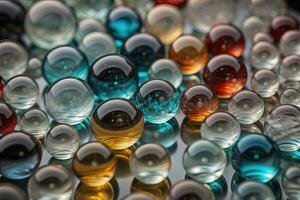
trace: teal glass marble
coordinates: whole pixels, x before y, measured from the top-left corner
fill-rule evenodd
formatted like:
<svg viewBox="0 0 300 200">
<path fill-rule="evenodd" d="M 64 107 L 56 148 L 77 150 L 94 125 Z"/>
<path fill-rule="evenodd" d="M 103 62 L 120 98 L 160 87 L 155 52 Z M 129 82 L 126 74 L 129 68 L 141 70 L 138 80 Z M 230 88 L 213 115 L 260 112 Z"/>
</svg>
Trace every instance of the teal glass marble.
<svg viewBox="0 0 300 200">
<path fill-rule="evenodd" d="M 87 58 L 85 54 L 78 49 L 74 47 L 70 46 L 61 46 L 55 48 L 48 52 L 43 61 L 42 71 L 44 77 L 48 83 L 52 83 L 59 79 L 66 77 L 72 77 L 79 78 L 84 80 L 87 78 L 89 69 L 89 63 Z"/>
<path fill-rule="evenodd" d="M 280 103 L 283 104 L 290 104 L 295 106 L 300 107 L 300 91 L 296 89 L 292 88 L 291 88 L 284 90 L 281 95 L 280 98 Z"/>
<path fill-rule="evenodd" d="M 138 86 L 138 74 L 136 69 L 133 63 L 125 57 L 118 55 L 107 55 L 97 60 L 92 66 L 90 70 L 88 78 L 88 82 L 94 92 L 96 100 L 105 100 L 113 98 L 123 98 L 130 99 L 136 91 Z"/>
<path fill-rule="evenodd" d="M 228 191 L 228 185 L 225 178 L 223 177 L 225 176 L 221 176 L 221 177 L 214 181 L 210 183 L 207 183 L 206 186 L 208 186 L 213 192 L 215 196 L 216 200 L 218 200 L 225 199 Z"/>
<path fill-rule="evenodd" d="M 166 122 L 176 115 L 179 105 L 179 95 L 177 90 L 169 82 L 161 80 L 150 80 L 142 85 L 139 89 L 135 95 L 133 99 L 134 103 L 143 111 L 145 121 L 152 123 L 158 124 Z"/>
<path fill-rule="evenodd" d="M 224 150 L 214 143 L 207 140 L 201 140 L 196 141 L 186 148 L 183 154 L 182 162 L 185 170 L 188 176 L 197 181 L 201 183 L 209 183 L 214 181 L 221 177 L 226 167 L 227 163 L 227 158 L 226 154 Z"/>
<path fill-rule="evenodd" d="M 14 184 L 8 183 L 0 183 L 0 194 L 1 200 L 3 197 L 3 200 L 23 200 L 28 199 L 27 194 L 20 188 Z"/>
<path fill-rule="evenodd" d="M 97 19 L 93 18 L 85 18 L 81 20 L 80 20 L 78 24 L 78 28 L 75 36 L 75 40 L 76 40 L 78 44 L 84 37 L 90 33 L 97 32 L 105 32 L 105 28 L 103 24 L 98 21 Z"/>
<path fill-rule="evenodd" d="M 4 178 L 11 180 L 20 180 L 28 178 L 32 173 L 39 165 L 42 157 L 42 149 L 39 141 L 32 136 L 26 133 L 17 131 L 6 134 L 2 135 L 0 139 L 0 172 Z"/>
<path fill-rule="evenodd" d="M 282 186 L 284 191 L 287 196 L 287 199 L 291 199 L 298 200 L 300 199 L 300 166 L 290 166 L 284 171 L 282 181 Z"/>
<path fill-rule="evenodd" d="M 281 154 L 278 145 L 270 138 L 266 136 L 261 134 L 251 133 L 243 133 L 240 138 L 233 146 L 231 152 L 231 162 L 232 166 L 239 176 L 247 180 L 251 180 L 260 182 L 265 183 L 269 181 L 276 175 L 280 168 L 280 162 Z"/>
<path fill-rule="evenodd" d="M 77 124 L 85 120 L 89 116 L 93 109 L 94 103 L 93 92 L 85 81 L 79 79 L 73 78 L 65 78 L 57 81 L 48 87 L 44 93 L 44 103 L 47 113 L 56 121 L 60 123 L 64 123 L 72 125 Z"/>
</svg>

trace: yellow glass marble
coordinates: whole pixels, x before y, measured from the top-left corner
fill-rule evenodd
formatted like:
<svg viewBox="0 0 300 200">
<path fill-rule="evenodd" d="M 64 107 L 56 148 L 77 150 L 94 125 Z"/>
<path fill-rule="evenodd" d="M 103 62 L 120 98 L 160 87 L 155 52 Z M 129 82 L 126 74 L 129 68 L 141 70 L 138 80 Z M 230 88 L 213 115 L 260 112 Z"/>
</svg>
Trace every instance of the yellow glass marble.
<svg viewBox="0 0 300 200">
<path fill-rule="evenodd" d="M 115 199 L 114 189 L 111 183 L 110 182 L 102 186 L 96 187 L 89 187 L 89 186 L 82 183 L 79 183 L 79 184 L 76 189 L 74 197 L 75 200 L 111 200 Z"/>
</svg>

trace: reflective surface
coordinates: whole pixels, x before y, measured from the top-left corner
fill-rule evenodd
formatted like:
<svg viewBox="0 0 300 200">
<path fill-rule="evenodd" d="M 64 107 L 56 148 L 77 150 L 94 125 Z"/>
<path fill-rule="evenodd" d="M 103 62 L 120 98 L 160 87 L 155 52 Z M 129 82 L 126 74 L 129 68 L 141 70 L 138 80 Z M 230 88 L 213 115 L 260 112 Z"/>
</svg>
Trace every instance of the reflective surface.
<svg viewBox="0 0 300 200">
<path fill-rule="evenodd" d="M 0 133 L 13 131 L 16 126 L 17 122 L 17 115 L 14 109 L 8 104 L 4 103 L 0 103 Z"/>
</svg>

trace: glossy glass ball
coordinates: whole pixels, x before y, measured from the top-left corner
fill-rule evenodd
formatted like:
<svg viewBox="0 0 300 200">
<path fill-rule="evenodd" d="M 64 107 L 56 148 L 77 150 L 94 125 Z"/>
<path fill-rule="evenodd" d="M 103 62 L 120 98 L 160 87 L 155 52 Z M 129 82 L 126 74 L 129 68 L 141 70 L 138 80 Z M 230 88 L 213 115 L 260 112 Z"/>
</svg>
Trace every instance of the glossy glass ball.
<svg viewBox="0 0 300 200">
<path fill-rule="evenodd" d="M 74 15 L 73 11 L 62 2 L 58 1 L 44 0 L 46 1 L 40 1 L 31 6 L 27 13 L 25 20 L 25 29 L 27 34 L 30 38 L 34 44 L 44 49 L 50 49 L 60 45 L 68 44 L 73 38 L 76 32 L 77 25 L 76 24 L 76 18 Z"/>
<path fill-rule="evenodd" d="M 42 72 L 43 70 L 43 75 L 47 82 L 50 84 L 62 78 L 66 77 L 70 77 L 79 78 L 84 80 L 87 78 L 89 69 L 89 63 L 87 57 L 78 49 L 72 46 L 59 46 L 49 51 L 45 57 L 43 61 Z"/>
<path fill-rule="evenodd" d="M 242 25 L 242 29 L 243 33 L 251 39 L 253 39 L 256 34 L 259 33 L 263 33 L 267 32 L 268 28 L 268 26 L 266 22 L 262 19 L 256 16 L 249 16 L 243 21 Z"/>
<path fill-rule="evenodd" d="M 110 182 L 101 186 L 97 186 L 93 187 L 80 182 L 77 187 L 75 191 L 74 198 L 75 200 L 79 200 L 88 199 L 86 200 L 95 199 L 102 199 L 106 200 L 106 199 L 110 200 L 113 199 L 117 199 L 116 192 L 113 186 Z"/>
<path fill-rule="evenodd" d="M 144 115 L 145 120 L 151 123 L 155 123 L 159 124 L 167 121 L 174 117 L 177 112 L 179 105 L 179 95 L 177 90 L 169 82 L 161 80 L 152 80 L 143 84 L 135 95 L 133 100 L 136 105 L 140 108 Z"/>
<path fill-rule="evenodd" d="M 282 15 L 286 13 L 287 11 L 287 5 L 285 1 L 283 0 L 258 0 L 260 1 L 254 0 L 250 0 L 248 5 L 250 10 L 250 13 L 253 15 L 258 16 L 267 21 L 279 15 Z"/>
<path fill-rule="evenodd" d="M 277 145 L 272 139 L 266 136 L 261 134 L 251 133 L 243 133 L 240 138 L 233 146 L 231 152 L 231 162 L 232 166 L 237 173 L 243 178 L 247 180 L 251 180 L 260 182 L 265 183 L 272 179 L 277 173 L 279 171 L 281 154 Z"/>
<path fill-rule="evenodd" d="M 67 169 L 60 165 L 51 164 L 42 167 L 35 171 L 28 181 L 28 187 L 27 189 L 30 199 L 49 199 L 62 200 L 71 199 L 72 195 L 72 191 L 73 185 L 71 174 Z"/>
<path fill-rule="evenodd" d="M 6 183 L 0 183 L 0 196 L 5 199 L 2 200 L 8 199 L 19 200 L 29 199 L 26 193 L 20 188 L 15 185 L 16 184 Z"/>
<path fill-rule="evenodd" d="M 285 34 L 284 33 L 290 30 L 295 30 L 299 28 L 299 22 L 293 17 L 289 15 L 281 15 L 279 16 L 275 16 L 277 17 L 273 18 L 270 24 L 270 28 L 269 31 L 272 36 L 276 42 L 280 41 L 281 37 Z"/>
<path fill-rule="evenodd" d="M 13 131 L 17 124 L 17 115 L 14 109 L 8 104 L 0 102 L 0 132 L 2 133 L 9 132 Z"/>
<path fill-rule="evenodd" d="M 253 38 L 253 44 L 264 41 L 265 42 L 273 43 L 274 41 L 274 39 L 267 33 L 261 32 L 259 32 L 255 34 Z"/>
<path fill-rule="evenodd" d="M 0 139 L 0 172 L 2 176 L 10 180 L 20 180 L 28 178 L 32 173 L 39 165 L 42 157 L 42 151 L 41 147 L 40 142 L 33 137 L 26 133 L 22 132 L 12 132 L 8 134 L 3 134 Z"/>
<path fill-rule="evenodd" d="M 290 166 L 285 170 L 283 174 L 282 185 L 284 191 L 287 196 L 287 198 L 298 200 L 300 195 L 300 187 L 299 183 L 300 177 L 300 167 L 298 166 Z"/>
<path fill-rule="evenodd" d="M 291 31 L 287 31 L 281 38 L 279 43 L 279 47 L 281 52 L 284 56 L 295 55 L 300 55 L 300 31 L 298 30 L 289 30 Z"/>
<path fill-rule="evenodd" d="M 78 22 L 78 29 L 75 36 L 75 40 L 79 43 L 84 37 L 90 33 L 97 32 L 105 32 L 105 27 L 97 19 L 93 18 L 84 18 Z"/>
<path fill-rule="evenodd" d="M 283 91 L 280 97 L 280 103 L 283 104 L 288 104 L 296 106 L 300 108 L 300 93 L 297 89 L 291 88 L 289 89 L 287 89 Z"/>
<path fill-rule="evenodd" d="M 293 81 L 300 81 L 300 56 L 295 55 L 291 55 L 289 56 L 288 56 L 283 59 L 281 64 L 279 70 L 280 75 L 286 80 Z"/>
<path fill-rule="evenodd" d="M 134 64 L 129 60 L 125 57 L 118 55 L 107 55 L 97 60 L 92 66 L 89 73 L 88 80 L 89 84 L 93 90 L 95 95 L 98 100 L 105 100 L 113 98 L 118 98 L 118 97 L 127 99 L 131 98 L 136 91 L 138 87 L 138 73 L 136 68 Z"/>
<path fill-rule="evenodd" d="M 93 109 L 94 104 L 93 93 L 87 83 L 79 79 L 73 78 L 65 78 L 57 81 L 47 88 L 44 94 L 44 104 L 48 114 L 56 121 L 60 123 L 64 123 L 72 125 L 79 123 L 85 120 L 89 116 Z"/>
<path fill-rule="evenodd" d="M 278 90 L 279 86 L 279 78 L 277 74 L 270 70 L 263 69 L 255 72 L 252 78 L 251 83 L 252 90 L 264 98 L 273 96 Z"/>
</svg>

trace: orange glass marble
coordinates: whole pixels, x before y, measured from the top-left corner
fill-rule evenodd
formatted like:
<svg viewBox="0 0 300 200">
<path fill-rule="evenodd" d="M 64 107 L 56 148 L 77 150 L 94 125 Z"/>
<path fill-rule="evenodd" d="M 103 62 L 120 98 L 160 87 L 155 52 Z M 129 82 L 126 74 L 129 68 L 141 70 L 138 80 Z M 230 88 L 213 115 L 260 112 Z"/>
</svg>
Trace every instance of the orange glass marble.
<svg viewBox="0 0 300 200">
<path fill-rule="evenodd" d="M 207 116 L 214 112 L 218 110 L 219 105 L 219 101 L 216 95 L 207 87 L 203 85 L 198 85 L 190 88 L 183 93 L 181 100 L 181 110 L 190 120 L 202 122 Z"/>
<path fill-rule="evenodd" d="M 182 35 L 174 41 L 171 45 L 169 49 L 169 58 L 176 62 L 178 64 L 179 64 L 181 70 L 183 74 L 187 75 L 194 74 L 198 72 L 204 67 L 207 62 L 208 58 L 208 51 L 206 47 L 203 42 L 196 37 L 191 35 Z"/>
</svg>

